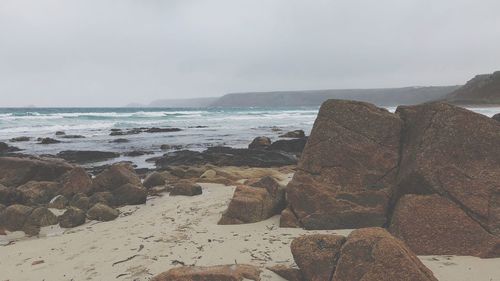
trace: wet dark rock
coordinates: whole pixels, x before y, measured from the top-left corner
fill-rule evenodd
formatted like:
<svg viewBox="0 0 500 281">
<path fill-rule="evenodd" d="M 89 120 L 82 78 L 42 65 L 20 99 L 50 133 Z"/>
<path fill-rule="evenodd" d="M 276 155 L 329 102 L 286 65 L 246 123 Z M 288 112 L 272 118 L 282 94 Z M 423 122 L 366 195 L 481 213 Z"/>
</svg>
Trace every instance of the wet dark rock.
<svg viewBox="0 0 500 281">
<path fill-rule="evenodd" d="M 183 148 L 183 145 L 174 145 L 164 144 L 160 146 L 160 149 L 163 150 L 179 150 Z"/>
<path fill-rule="evenodd" d="M 38 138 L 39 144 L 45 144 L 43 145 L 52 144 L 57 144 L 62 142 L 60 141 L 52 138 L 46 137 L 48 138 Z"/>
<path fill-rule="evenodd" d="M 60 216 L 58 217 L 59 223 L 60 226 L 64 228 L 71 228 L 84 224 L 86 220 L 86 216 L 85 212 L 77 208 L 71 207 L 70 207 Z"/>
<path fill-rule="evenodd" d="M 251 149 L 267 149 L 271 144 L 271 139 L 267 137 L 261 136 L 260 137 L 256 137 L 249 145 L 248 148 Z"/>
<path fill-rule="evenodd" d="M 107 160 L 119 157 L 121 154 L 113 152 L 97 151 L 80 151 L 68 150 L 66 151 L 62 151 L 57 154 L 58 157 L 66 160 L 73 163 L 81 163 L 98 162 Z"/>
<path fill-rule="evenodd" d="M 110 136 L 135 135 L 135 134 L 146 133 L 156 133 L 177 132 L 182 130 L 179 128 L 163 128 L 153 127 L 151 128 L 137 128 L 129 129 L 125 131 L 121 130 L 112 130 L 110 134 Z"/>
<path fill-rule="evenodd" d="M 20 151 L 20 149 L 16 147 L 10 146 L 7 144 L 3 142 L 0 142 L 0 154 L 13 152 Z"/>
<path fill-rule="evenodd" d="M 111 140 L 110 143 L 126 143 L 130 142 L 130 140 L 122 138 L 118 138 L 118 139 Z"/>
<path fill-rule="evenodd" d="M 308 137 L 303 137 L 305 138 L 299 138 L 287 140 L 279 140 L 272 143 L 268 148 L 270 150 L 274 150 L 283 151 L 296 154 L 301 154 L 304 149 L 307 142 Z"/>
<path fill-rule="evenodd" d="M 26 142 L 31 140 L 31 138 L 26 136 L 21 136 L 23 137 L 18 137 L 12 138 L 8 141 L 12 142 Z"/>
<path fill-rule="evenodd" d="M 136 157 L 146 155 L 154 154 L 155 153 L 151 151 L 147 151 L 135 150 L 137 151 L 133 151 L 124 153 L 124 156 L 132 157 Z"/>
<path fill-rule="evenodd" d="M 61 136 L 61 138 L 68 139 L 79 139 L 86 138 L 85 136 L 81 135 L 65 135 Z"/>
<path fill-rule="evenodd" d="M 58 136 L 62 136 L 67 134 L 63 131 L 56 131 L 55 135 Z"/>
<path fill-rule="evenodd" d="M 500 121 L 500 113 L 495 114 L 493 117 L 492 115 L 492 119 L 497 120 L 495 121 Z"/>
<path fill-rule="evenodd" d="M 303 130 L 293 130 L 295 131 L 291 131 L 279 136 L 279 137 L 284 138 L 304 138 L 305 136 L 305 134 Z"/>
<path fill-rule="evenodd" d="M 154 128 L 150 128 L 143 131 L 149 133 L 158 133 L 173 132 L 177 132 L 182 130 L 179 128 L 160 128 L 152 127 Z"/>
</svg>

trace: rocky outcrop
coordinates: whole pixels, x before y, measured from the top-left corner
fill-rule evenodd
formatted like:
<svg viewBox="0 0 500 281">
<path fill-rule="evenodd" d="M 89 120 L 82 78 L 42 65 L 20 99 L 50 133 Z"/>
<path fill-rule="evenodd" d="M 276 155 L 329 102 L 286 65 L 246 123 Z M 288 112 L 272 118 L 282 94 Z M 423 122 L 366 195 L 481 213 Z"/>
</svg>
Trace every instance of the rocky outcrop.
<svg viewBox="0 0 500 281">
<path fill-rule="evenodd" d="M 460 241 L 467 245 L 479 240 L 492 241 L 483 237 L 500 236 L 500 151 L 497 146 L 500 141 L 500 123 L 485 116 L 451 105 L 437 102 L 413 106 L 400 106 L 394 114 L 365 103 L 330 100 L 322 106 L 294 177 L 287 188 L 288 208 L 283 214 L 282 225 L 291 226 L 297 221 L 300 226 L 309 229 L 326 229 L 359 228 L 367 226 L 387 226 L 401 231 L 398 237 L 408 242 L 409 246 L 418 253 L 435 254 L 466 254 L 458 245 Z M 422 204 L 439 211 L 432 220 L 408 219 L 416 214 L 410 209 L 419 207 L 404 200 L 411 208 L 398 204 L 399 199 L 408 194 L 429 195 L 434 196 L 420 198 Z M 436 225 L 446 225 L 450 231 L 434 232 L 437 236 L 436 243 L 428 242 L 421 236 L 415 241 L 416 232 L 423 236 L 429 223 L 434 221 Z M 469 247 L 469 254 L 483 256 L 500 256 L 496 249 L 479 244 Z M 444 218 L 454 218 L 478 231 L 473 233 L 448 222 Z M 394 213 L 395 219 L 391 220 L 395 209 L 401 214 Z M 448 242 L 457 238 L 457 244 Z M 433 206 L 431 202 L 442 202 Z M 411 232 L 415 235 L 402 235 Z M 434 214 L 429 211 L 426 215 Z"/>
<path fill-rule="evenodd" d="M 174 185 L 170 192 L 170 196 L 176 196 L 180 195 L 185 196 L 192 196 L 201 195 L 202 193 L 202 187 L 199 185 L 189 181 L 183 180 L 174 184 Z"/>
<path fill-rule="evenodd" d="M 98 162 L 107 160 L 119 157 L 121 154 L 113 152 L 97 151 L 85 151 L 65 150 L 67 151 L 62 151 L 57 154 L 57 157 L 64 159 L 72 163 L 78 163 L 82 164 L 83 163 Z"/>
<path fill-rule="evenodd" d="M 195 165 L 200 165 L 211 164 L 217 166 L 238 166 L 261 167 L 277 167 L 296 164 L 297 160 L 295 156 L 284 152 L 253 149 L 240 149 L 225 147 L 213 147 L 201 152 L 184 150 L 167 153 L 162 157 L 156 160 L 156 166 L 159 168 L 164 169 L 170 166 Z"/>
<path fill-rule="evenodd" d="M 303 138 L 292 139 L 288 140 L 279 140 L 272 143 L 268 148 L 270 150 L 282 151 L 291 153 L 296 154 L 300 154 L 302 153 L 304 149 L 308 139 L 307 137 L 303 137 Z"/>
<path fill-rule="evenodd" d="M 206 267 L 186 266 L 174 268 L 164 273 L 158 275 L 153 278 L 152 281 L 195 281 L 193 280 L 202 281 L 243 281 L 245 280 L 260 281 L 260 270 L 254 266 L 241 264 L 236 264 L 232 265 L 226 265 Z"/>
<path fill-rule="evenodd" d="M 31 140 L 31 138 L 30 137 L 22 136 L 20 137 L 15 137 L 10 139 L 9 141 L 12 142 L 26 142 Z"/>
<path fill-rule="evenodd" d="M 0 157 L 0 179 L 0 183 L 6 186 L 15 187 L 26 183 L 30 181 L 56 181 L 64 174 L 74 167 L 63 161 L 55 159 L 32 157 Z"/>
<path fill-rule="evenodd" d="M 58 140 L 51 138 L 47 137 L 45 138 L 38 138 L 39 144 L 47 145 L 50 144 L 57 144 L 62 142 Z"/>
<path fill-rule="evenodd" d="M 97 203 L 91 208 L 87 211 L 87 215 L 88 219 L 92 220 L 105 221 L 110 221 L 116 219 L 119 215 L 119 211 L 101 203 Z"/>
<path fill-rule="evenodd" d="M 259 149 L 263 150 L 268 148 L 271 144 L 271 142 L 270 138 L 262 136 L 258 137 L 256 137 L 248 146 L 249 149 Z"/>
<path fill-rule="evenodd" d="M 84 169 L 80 167 L 75 167 L 75 168 L 63 175 L 60 181 L 62 186 L 59 192 L 61 194 L 68 198 L 70 198 L 78 193 L 88 194 L 91 189 L 92 181 L 90 177 Z"/>
<path fill-rule="evenodd" d="M 14 152 L 19 151 L 20 151 L 20 149 L 16 147 L 10 146 L 7 144 L 3 142 L 0 142 L 0 155 L 6 153 Z"/>
<path fill-rule="evenodd" d="M 380 281 L 407 280 L 418 281 L 437 281 L 430 270 L 425 267 L 411 250 L 402 242 L 392 236 L 385 230 L 381 228 L 363 228 L 352 232 L 347 238 L 336 235 L 320 234 L 298 237 L 292 241 L 291 248 L 294 259 L 299 268 L 304 280 L 313 281 L 322 281 L 326 280 L 341 281 L 375 280 Z"/>
<path fill-rule="evenodd" d="M 391 189 L 396 176 L 399 157 L 399 145 L 402 122 L 399 117 L 385 110 L 366 103 L 335 100 L 329 100 L 322 105 L 298 167 L 298 171 L 288 186 L 287 197 L 302 226 L 308 229 L 324 229 L 357 228 L 369 226 L 382 226 L 386 223 Z"/>
<path fill-rule="evenodd" d="M 140 179 L 133 169 L 133 167 L 128 164 L 119 163 L 111 166 L 98 175 L 93 179 L 91 188 L 92 192 L 108 191 L 112 191 L 118 188 L 123 185 L 128 184 L 139 186 L 142 184 Z"/>
<path fill-rule="evenodd" d="M 500 113 L 498 113 L 494 115 L 492 117 L 493 120 L 500 121 Z"/>
<path fill-rule="evenodd" d="M 219 222 L 220 225 L 232 224 L 253 223 L 267 219 L 281 212 L 285 205 L 285 193 L 283 188 L 275 180 L 270 177 L 266 177 L 256 182 L 249 186 L 241 185 L 237 187 L 227 209 L 223 214 Z"/>
<path fill-rule="evenodd" d="M 500 104 L 500 70 L 491 74 L 485 74 L 476 76 L 465 84 L 465 85 L 446 96 L 446 100 L 454 103 L 465 104 Z"/>
<path fill-rule="evenodd" d="M 398 202 L 393 215 L 389 230 L 393 235 L 402 240 L 418 255 L 468 255 L 484 257 L 489 257 L 500 256 L 500 237 L 496 237 L 489 233 L 470 217 L 459 207 L 449 200 L 436 194 L 431 195 L 405 195 Z"/>
<path fill-rule="evenodd" d="M 60 226 L 64 228 L 71 228 L 84 224 L 86 220 L 86 217 L 85 212 L 77 208 L 71 207 L 70 207 L 60 216 L 58 217 L 59 223 Z"/>
<path fill-rule="evenodd" d="M 85 194 L 79 193 L 74 195 L 69 204 L 71 206 L 84 211 L 88 210 L 90 206 L 90 200 Z"/>
<path fill-rule="evenodd" d="M 279 136 L 281 138 L 304 138 L 305 136 L 305 134 L 303 130 L 293 130 L 295 131 L 290 131 L 286 133 Z"/>
</svg>

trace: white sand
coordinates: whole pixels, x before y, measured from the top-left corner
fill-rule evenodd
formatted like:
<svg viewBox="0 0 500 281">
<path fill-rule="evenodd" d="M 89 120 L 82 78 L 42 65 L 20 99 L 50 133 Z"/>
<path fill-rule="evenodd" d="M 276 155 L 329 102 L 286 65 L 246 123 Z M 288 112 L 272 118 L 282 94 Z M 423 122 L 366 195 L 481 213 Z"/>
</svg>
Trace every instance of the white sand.
<svg viewBox="0 0 500 281">
<path fill-rule="evenodd" d="M 165 196 L 148 200 L 146 205 L 121 208 L 123 214 L 113 222 L 91 222 L 79 227 L 67 230 L 63 233 L 56 229 L 44 229 L 43 233 L 52 235 L 38 238 L 19 240 L 9 246 L 0 246 L 0 281 L 38 280 L 149 280 L 152 276 L 176 266 L 174 261 L 197 265 L 212 265 L 238 263 L 247 263 L 263 267 L 278 264 L 293 264 L 293 259 L 290 250 L 290 242 L 296 236 L 309 233 L 335 233 L 346 235 L 350 231 L 306 231 L 299 229 L 278 228 L 280 217 L 276 216 L 260 223 L 230 226 L 218 226 L 217 222 L 232 196 L 234 188 L 215 184 L 202 184 L 204 193 L 200 196 L 190 197 L 175 197 Z M 483 260 L 470 257 L 439 257 L 420 257 L 440 280 L 459 281 L 500 281 L 500 259 Z M 284 280 L 265 269 L 262 275 L 263 280 Z M 34 261 L 43 261 L 43 263 L 33 265 Z"/>
</svg>

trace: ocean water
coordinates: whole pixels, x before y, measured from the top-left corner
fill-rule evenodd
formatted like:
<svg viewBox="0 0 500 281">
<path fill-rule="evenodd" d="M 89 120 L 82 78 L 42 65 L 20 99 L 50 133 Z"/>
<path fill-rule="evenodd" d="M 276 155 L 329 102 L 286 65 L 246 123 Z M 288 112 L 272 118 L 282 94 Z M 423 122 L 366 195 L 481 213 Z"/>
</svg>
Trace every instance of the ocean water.
<svg viewBox="0 0 500 281">
<path fill-rule="evenodd" d="M 232 108 L 228 109 L 212 108 L 74 108 L 0 108 L 0 141 L 8 142 L 11 138 L 25 136 L 33 138 L 28 142 L 9 143 L 22 149 L 24 153 L 37 155 L 46 154 L 55 154 L 64 150 L 92 150 L 111 151 L 123 153 L 138 150 L 150 151 L 154 154 L 137 157 L 122 157 L 107 162 L 123 161 L 131 161 L 140 167 L 151 167 L 152 163 L 146 163 L 145 159 L 165 154 L 159 147 L 164 144 L 181 145 L 186 149 L 195 150 L 203 150 L 211 146 L 247 147 L 255 136 L 267 136 L 276 141 L 281 133 L 291 130 L 302 129 L 308 134 L 313 126 L 319 107 L 299 107 L 297 108 Z M 183 129 L 179 132 L 161 133 L 143 133 L 135 135 L 109 136 L 111 129 L 128 129 L 140 127 L 173 127 Z M 500 107 L 475 107 L 468 109 L 489 116 L 500 112 Z M 38 144 L 35 139 L 39 137 L 51 137 L 59 140 L 63 143 L 46 145 Z M 66 139 L 55 137 L 55 131 L 63 131 L 68 135 L 84 135 L 84 139 Z M 125 138 L 131 141 L 127 143 L 114 143 L 110 141 L 117 138 Z M 389 111 L 394 111 L 396 107 L 388 107 Z"/>
</svg>

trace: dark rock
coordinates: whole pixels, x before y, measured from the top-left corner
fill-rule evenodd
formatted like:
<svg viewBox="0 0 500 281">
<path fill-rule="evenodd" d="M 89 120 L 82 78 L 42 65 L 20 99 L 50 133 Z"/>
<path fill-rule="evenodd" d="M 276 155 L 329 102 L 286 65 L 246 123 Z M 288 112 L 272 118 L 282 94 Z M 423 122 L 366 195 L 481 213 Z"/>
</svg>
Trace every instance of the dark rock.
<svg viewBox="0 0 500 281">
<path fill-rule="evenodd" d="M 183 145 L 174 145 L 164 144 L 160 146 L 160 149 L 163 150 L 179 150 L 183 148 Z"/>
<path fill-rule="evenodd" d="M 64 135 L 62 136 L 61 137 L 61 138 L 68 139 L 81 139 L 86 137 L 82 135 Z"/>
<path fill-rule="evenodd" d="M 280 221 L 280 227 L 285 228 L 296 228 L 301 227 L 300 222 L 299 222 L 297 217 L 296 216 L 290 208 L 286 208 L 281 212 Z"/>
<path fill-rule="evenodd" d="M 27 202 L 27 198 L 25 196 L 21 191 L 16 188 L 14 188 L 6 187 L 0 184 L 0 204 L 3 204 L 9 206 L 9 205 L 18 204 L 24 204 Z"/>
<path fill-rule="evenodd" d="M 130 142 L 130 140 L 122 138 L 117 138 L 119 139 L 115 139 L 111 141 L 109 142 L 111 143 L 126 143 Z"/>
<path fill-rule="evenodd" d="M 275 273 L 281 277 L 288 281 L 306 281 L 303 277 L 301 272 L 299 269 L 285 266 L 283 265 L 274 265 L 276 266 L 268 267 L 267 269 Z"/>
<path fill-rule="evenodd" d="M 346 238 L 338 235 L 318 234 L 312 235 L 302 236 L 294 239 L 291 244 L 291 249 L 295 262 L 299 267 L 305 280 L 312 281 L 321 281 L 332 280 L 331 277 L 335 269 L 341 250 L 342 245 L 346 242 Z"/>
<path fill-rule="evenodd" d="M 151 281 L 225 281 L 243 281 L 245 280 L 260 281 L 260 270 L 254 266 L 241 264 L 234 264 L 232 265 L 226 265 L 205 267 L 191 266 L 184 266 L 171 269 L 154 277 Z"/>
<path fill-rule="evenodd" d="M 154 128 L 150 128 L 143 131 L 149 133 L 158 133 L 173 132 L 177 132 L 182 130 L 179 128 L 160 128 L 152 127 Z"/>
<path fill-rule="evenodd" d="M 70 206 L 77 208 L 84 211 L 88 210 L 90 205 L 90 199 L 84 194 L 78 193 L 80 194 L 75 194 L 70 202 Z"/>
<path fill-rule="evenodd" d="M 33 210 L 33 208 L 22 205 L 17 204 L 6 207 L 2 213 L 2 217 L 0 219 L 5 229 L 11 231 L 20 231 L 24 229 L 25 224 Z"/>
<path fill-rule="evenodd" d="M 13 152 L 20 151 L 20 149 L 16 147 L 9 146 L 9 145 L 3 142 L 0 142 L 0 154 Z"/>
<path fill-rule="evenodd" d="M 147 192 L 145 188 L 139 185 L 135 185 L 128 183 L 130 184 L 125 184 L 115 189 L 111 192 L 113 196 L 113 205 L 117 206 L 126 205 L 134 205 L 145 204 L 147 197 Z"/>
<path fill-rule="evenodd" d="M 92 182 L 92 192 L 108 191 L 112 191 L 126 184 L 129 184 L 137 186 L 141 186 L 141 180 L 135 172 L 131 165 L 122 163 L 118 163 L 111 166 L 106 169 L 101 173 L 94 178 Z"/>
<path fill-rule="evenodd" d="M 51 208 L 60 209 L 64 209 L 68 206 L 69 202 L 67 198 L 65 196 L 61 195 L 58 195 L 55 197 L 49 202 L 48 207 Z"/>
<path fill-rule="evenodd" d="M 146 188 L 151 188 L 157 186 L 161 186 L 165 185 L 166 181 L 163 175 L 157 172 L 152 172 L 154 173 L 149 174 L 144 181 L 143 184 Z"/>
<path fill-rule="evenodd" d="M 66 151 L 62 151 L 57 154 L 57 157 L 61 158 L 73 163 L 81 163 L 98 162 L 107 160 L 119 157 L 121 154 L 113 152 L 95 151 L 78 151 L 68 150 Z"/>
<path fill-rule="evenodd" d="M 112 130 L 112 133 L 111 131 L 110 136 L 115 136 L 130 135 L 139 134 L 143 131 L 139 129 L 131 129 L 126 131 L 118 130 Z"/>
<path fill-rule="evenodd" d="M 38 140 L 40 145 L 41 144 L 46 144 L 44 145 L 50 144 L 54 144 L 61 143 L 61 141 L 51 138 L 47 137 L 48 138 L 39 138 Z"/>
<path fill-rule="evenodd" d="M 259 136 L 261 137 L 257 137 L 249 144 L 248 148 L 251 149 L 261 149 L 263 150 L 268 148 L 271 144 L 271 139 L 267 137 Z"/>
<path fill-rule="evenodd" d="M 91 189 L 92 181 L 90 177 L 84 169 L 80 167 L 76 167 L 62 176 L 61 180 L 60 180 L 62 187 L 59 193 L 67 197 L 68 198 L 72 198 L 75 194 L 79 193 L 88 194 Z"/>
<path fill-rule="evenodd" d="M 55 182 L 49 182 L 45 181 L 41 182 L 35 181 L 31 181 L 17 188 L 22 193 L 26 203 L 30 205 L 45 204 L 49 203 L 51 199 L 55 197 L 58 193 L 61 187 L 59 183 Z"/>
<path fill-rule="evenodd" d="M 154 152 L 149 151 L 145 151 L 135 150 L 137 151 L 133 151 L 124 153 L 124 156 L 132 157 L 136 157 L 146 155 L 154 154 Z"/>
<path fill-rule="evenodd" d="M 353 231 L 348 237 L 346 241 L 342 247 L 333 278 L 324 280 L 347 281 L 370 280 L 400 280 L 423 281 L 437 281 L 432 272 L 427 268 L 423 264 L 411 250 L 407 248 L 405 244 L 392 236 L 385 230 L 381 228 L 367 228 Z"/>
<path fill-rule="evenodd" d="M 186 196 L 192 196 L 201 195 L 202 193 L 202 189 L 200 185 L 187 181 L 180 181 L 176 183 L 175 183 L 173 187 L 170 192 L 170 196 L 175 196 L 179 195 Z"/>
<path fill-rule="evenodd" d="M 169 166 L 192 165 L 199 165 L 212 164 L 218 166 L 239 166 L 262 167 L 276 167 L 296 164 L 297 160 L 295 156 L 284 152 L 247 149 L 237 149 L 226 147 L 213 147 L 201 152 L 185 150 L 167 153 L 167 154 L 156 161 L 157 168 L 165 168 Z"/>
<path fill-rule="evenodd" d="M 55 135 L 58 136 L 62 136 L 67 134 L 63 131 L 56 131 Z"/>
<path fill-rule="evenodd" d="M 328 100 L 321 107 L 317 118 L 300 160 L 298 169 L 287 188 L 287 198 L 301 225 L 308 229 L 346 229 L 370 226 L 383 226 L 386 222 L 391 189 L 395 180 L 399 156 L 399 145 L 402 122 L 400 118 L 386 110 L 367 103 L 350 101 Z"/>
<path fill-rule="evenodd" d="M 495 121 L 500 121 L 500 113 L 495 114 L 493 117 L 492 115 L 492 119 L 497 120 Z"/>
<path fill-rule="evenodd" d="M 86 220 L 86 217 L 85 212 L 77 208 L 71 207 L 70 207 L 60 216 L 58 217 L 59 223 L 60 226 L 64 228 L 71 228 L 84 224 Z"/>
<path fill-rule="evenodd" d="M 304 138 L 305 136 L 305 134 L 303 130 L 294 130 L 281 135 L 278 137 L 285 138 Z"/>
<path fill-rule="evenodd" d="M 56 215 L 54 215 L 51 211 L 44 207 L 38 207 L 32 211 L 27 221 L 28 224 L 38 227 L 43 227 L 57 224 L 58 223 L 58 219 Z"/>
<path fill-rule="evenodd" d="M 31 138 L 26 136 L 21 136 L 23 137 L 18 137 L 12 138 L 8 141 L 12 142 L 26 142 L 31 140 Z"/>
<path fill-rule="evenodd" d="M 106 221 L 110 221 L 116 219 L 119 215 L 119 211 L 101 203 L 96 203 L 93 207 L 89 209 L 87 213 L 87 217 L 91 220 Z"/>
<path fill-rule="evenodd" d="M 74 167 L 60 160 L 44 158 L 36 158 L 0 157 L 0 179 L 0 183 L 9 186 L 15 187 L 31 181 L 53 181 L 57 180 L 65 173 Z"/>
<path fill-rule="evenodd" d="M 394 211 L 390 227 L 390 232 L 396 237 L 403 241 L 418 255 L 462 255 L 484 257 L 500 257 L 500 237 L 496 237 L 488 232 L 477 222 L 472 219 L 459 207 L 447 199 L 436 194 L 432 195 L 406 195 L 400 199 Z"/>
<path fill-rule="evenodd" d="M 303 137 L 305 138 L 301 138 L 286 140 L 279 140 L 271 144 L 268 149 L 271 150 L 275 150 L 289 152 L 291 153 L 298 154 L 302 153 L 304 149 L 307 142 L 308 137 Z"/>
<path fill-rule="evenodd" d="M 106 205 L 111 205 L 113 202 L 113 196 L 111 192 L 96 192 L 89 197 L 89 206 L 93 206 L 96 204 L 100 203 Z"/>
</svg>

